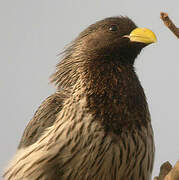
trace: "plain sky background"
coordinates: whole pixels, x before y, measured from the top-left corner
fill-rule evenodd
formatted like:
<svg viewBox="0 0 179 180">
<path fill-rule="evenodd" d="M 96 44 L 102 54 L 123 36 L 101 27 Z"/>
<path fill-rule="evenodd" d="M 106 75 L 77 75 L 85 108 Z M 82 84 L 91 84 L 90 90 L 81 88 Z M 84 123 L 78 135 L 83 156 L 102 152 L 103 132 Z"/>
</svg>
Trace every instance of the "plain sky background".
<svg viewBox="0 0 179 180">
<path fill-rule="evenodd" d="M 15 152 L 21 136 L 25 127 L 32 117 L 34 113 L 43 100 L 55 91 L 54 87 L 48 83 L 48 78 L 55 71 L 55 66 L 60 59 L 57 56 L 71 40 L 72 40 L 85 28 L 96 21 L 106 17 L 120 15 L 126 15 L 133 19 L 139 27 L 146 27 L 151 29 L 157 34 L 158 42 L 149 46 L 144 49 L 136 61 L 135 65 L 137 73 L 144 89 L 147 97 L 150 109 L 155 136 L 156 151 L 154 171 L 153 174 L 157 175 L 161 164 L 165 161 L 168 160 L 174 164 L 179 158 L 179 74 L 179 41 L 163 24 L 159 17 L 160 10 L 168 12 L 173 21 L 179 26 L 179 0 L 112 0 L 32 0 L 28 1 L 24 0 L 0 0 L 0 117 L 0 172 Z"/>
</svg>

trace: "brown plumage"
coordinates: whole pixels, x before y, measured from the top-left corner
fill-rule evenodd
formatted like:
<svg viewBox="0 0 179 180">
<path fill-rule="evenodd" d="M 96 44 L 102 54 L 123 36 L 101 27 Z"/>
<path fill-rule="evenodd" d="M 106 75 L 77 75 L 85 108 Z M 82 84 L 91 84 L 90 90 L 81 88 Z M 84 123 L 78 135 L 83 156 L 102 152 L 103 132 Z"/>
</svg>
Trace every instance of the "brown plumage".
<svg viewBox="0 0 179 180">
<path fill-rule="evenodd" d="M 134 61 L 141 49 L 147 45 L 146 43 L 131 41 L 127 36 L 137 27 L 128 17 L 114 17 L 107 18 L 92 25 L 82 32 L 65 52 L 62 60 L 57 66 L 57 70 L 53 75 L 51 81 L 57 85 L 57 92 L 44 101 L 26 128 L 20 143 L 18 151 L 4 174 L 4 178 L 8 180 L 57 180 L 147 180 L 151 179 L 151 174 L 153 166 L 154 154 L 154 149 L 153 134 L 150 117 L 145 95 L 134 69 Z"/>
</svg>

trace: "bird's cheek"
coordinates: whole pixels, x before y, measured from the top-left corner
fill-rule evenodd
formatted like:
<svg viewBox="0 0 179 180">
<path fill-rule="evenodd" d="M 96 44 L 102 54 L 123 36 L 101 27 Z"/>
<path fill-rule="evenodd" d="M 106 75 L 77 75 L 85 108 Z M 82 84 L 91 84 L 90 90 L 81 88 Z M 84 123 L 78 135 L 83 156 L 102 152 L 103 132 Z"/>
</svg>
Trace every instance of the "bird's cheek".
<svg viewBox="0 0 179 180">
<path fill-rule="evenodd" d="M 86 48 L 87 48 L 90 49 L 88 48 L 93 49 L 99 46 L 100 42 L 98 39 L 90 39 L 84 44 L 86 44 Z"/>
</svg>

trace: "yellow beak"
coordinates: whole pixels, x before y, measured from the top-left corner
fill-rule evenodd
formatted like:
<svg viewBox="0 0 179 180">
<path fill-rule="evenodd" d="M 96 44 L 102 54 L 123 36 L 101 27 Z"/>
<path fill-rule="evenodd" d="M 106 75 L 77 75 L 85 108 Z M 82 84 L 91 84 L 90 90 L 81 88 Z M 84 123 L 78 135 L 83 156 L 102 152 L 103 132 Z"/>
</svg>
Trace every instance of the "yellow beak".
<svg viewBox="0 0 179 180">
<path fill-rule="evenodd" d="M 147 44 L 149 44 L 157 42 L 157 39 L 155 34 L 150 30 L 146 28 L 137 28 L 135 29 L 131 32 L 129 36 L 124 36 L 127 37 L 131 40 L 129 41 L 135 42 L 139 42 Z"/>
</svg>

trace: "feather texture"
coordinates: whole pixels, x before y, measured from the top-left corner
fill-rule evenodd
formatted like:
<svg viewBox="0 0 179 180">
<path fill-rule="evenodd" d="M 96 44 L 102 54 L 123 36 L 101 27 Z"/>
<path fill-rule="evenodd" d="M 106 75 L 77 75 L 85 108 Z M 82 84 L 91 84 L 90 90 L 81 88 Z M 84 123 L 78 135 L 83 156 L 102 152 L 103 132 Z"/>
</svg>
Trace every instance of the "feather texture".
<svg viewBox="0 0 179 180">
<path fill-rule="evenodd" d="M 150 180 L 153 166 L 154 156 L 154 146 L 150 115 L 145 95 L 142 87 L 135 72 L 134 65 L 135 59 L 145 45 L 141 43 L 131 43 L 124 35 L 129 33 L 137 27 L 129 18 L 123 17 L 106 18 L 92 25 L 83 32 L 77 38 L 65 52 L 63 59 L 57 66 L 57 70 L 52 76 L 51 81 L 57 85 L 57 92 L 46 100 L 44 101 L 27 127 L 20 143 L 19 148 L 15 156 L 10 163 L 4 174 L 5 180 L 60 180 L 130 180 Z M 110 32 L 110 27 L 116 25 L 117 32 Z"/>
</svg>

